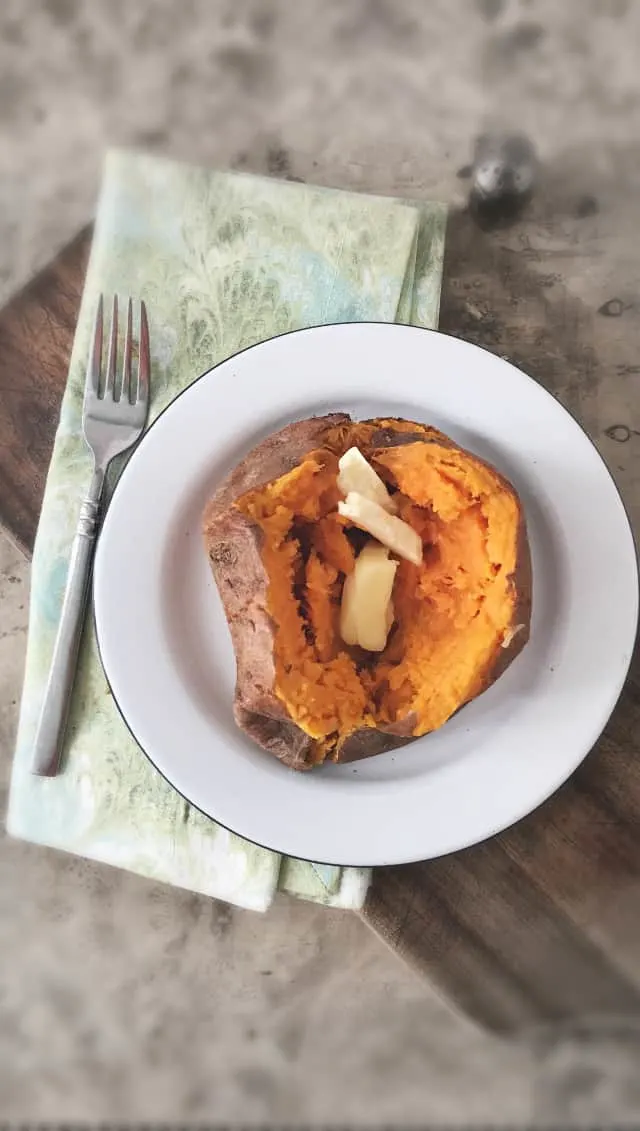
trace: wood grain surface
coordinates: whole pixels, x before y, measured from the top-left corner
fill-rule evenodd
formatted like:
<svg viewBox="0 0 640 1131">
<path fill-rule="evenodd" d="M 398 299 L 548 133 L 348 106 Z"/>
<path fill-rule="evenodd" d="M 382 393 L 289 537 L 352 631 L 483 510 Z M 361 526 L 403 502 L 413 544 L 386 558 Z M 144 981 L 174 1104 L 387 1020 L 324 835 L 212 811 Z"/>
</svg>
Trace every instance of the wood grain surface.
<svg viewBox="0 0 640 1131">
<path fill-rule="evenodd" d="M 570 1021 L 592 1015 L 640 1015 L 640 660 L 636 654 L 624 693 L 600 742 L 570 782 L 534 814 L 490 842 L 436 861 L 377 870 L 363 917 L 384 940 L 439 988 L 450 1002 L 481 1023 L 504 1034 L 551 1021 Z M 606 457 L 620 486 L 635 529 L 640 519 L 640 471 L 637 408 L 640 385 L 640 306 L 634 288 L 637 281 L 634 199 L 586 202 L 549 183 L 519 221 L 486 230 L 464 211 L 453 214 L 449 228 L 440 327 L 512 359 L 554 393 L 578 418 Z M 32 548 L 81 292 L 91 230 L 87 229 L 0 314 L 0 517 L 7 531 L 27 553 Z"/>
<path fill-rule="evenodd" d="M 28 554 L 32 552 L 48 466 L 55 436 L 81 296 L 92 228 L 87 227 L 0 312 L 0 522 L 11 538 Z"/>
</svg>

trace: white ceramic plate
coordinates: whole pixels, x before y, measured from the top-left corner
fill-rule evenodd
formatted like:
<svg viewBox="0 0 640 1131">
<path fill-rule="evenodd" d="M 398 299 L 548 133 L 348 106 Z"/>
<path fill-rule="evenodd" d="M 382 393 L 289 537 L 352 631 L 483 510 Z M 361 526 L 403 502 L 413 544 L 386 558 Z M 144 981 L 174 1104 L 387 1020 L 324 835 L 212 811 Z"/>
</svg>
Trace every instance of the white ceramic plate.
<svg viewBox="0 0 640 1131">
<path fill-rule="evenodd" d="M 633 539 L 620 496 L 599 454 L 573 418 L 540 386 L 510 364 L 477 347 L 436 332 L 389 324 L 347 324 L 304 330 L 275 338 L 231 358 L 193 383 L 150 428 L 118 484 L 99 539 L 94 584 L 96 626 L 102 659 L 113 694 L 131 731 L 152 762 L 183 796 L 224 826 L 260 844 L 291 855 L 328 863 L 382 865 L 435 857 L 478 842 L 515 822 L 540 804 L 566 780 L 599 737 L 619 696 L 632 654 L 638 613 L 638 575 Z M 328 411 L 346 411 L 357 417 L 397 415 L 433 424 L 502 470 L 519 490 L 527 516 L 533 563 L 533 619 L 530 643 L 495 685 L 435 733 L 401 749 L 351 765 L 324 767 L 305 775 L 289 770 L 251 743 L 235 726 L 232 714 L 235 664 L 226 623 L 201 541 L 200 518 L 205 502 L 224 474 L 261 438 L 289 421 Z"/>
</svg>

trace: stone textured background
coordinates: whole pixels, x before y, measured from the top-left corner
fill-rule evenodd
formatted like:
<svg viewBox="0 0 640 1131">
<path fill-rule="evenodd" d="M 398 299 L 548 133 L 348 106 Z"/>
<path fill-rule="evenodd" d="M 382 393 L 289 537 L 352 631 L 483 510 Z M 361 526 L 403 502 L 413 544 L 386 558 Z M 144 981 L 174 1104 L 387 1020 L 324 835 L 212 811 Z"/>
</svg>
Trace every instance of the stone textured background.
<svg viewBox="0 0 640 1131">
<path fill-rule="evenodd" d="M 468 160 L 473 137 L 487 124 L 509 125 L 528 130 L 548 165 L 599 182 L 640 179 L 640 4 L 627 0 L 332 0 L 3 0 L 0 10 L 0 301 L 23 282 L 92 215 L 105 145 L 129 142 L 200 162 L 295 176 L 302 170 L 324 183 L 459 199 L 464 188 L 455 171 Z M 0 1116 L 9 1119 L 150 1119 L 399 1122 L 625 1121 L 640 1117 L 639 1032 L 615 1024 L 539 1034 L 507 1046 L 471 1028 L 400 964 L 355 918 L 282 900 L 267 917 L 257 917 L 85 862 L 5 840 L 0 848 Z M 4 539 L 0 543 L 0 784 L 6 793 L 22 669 L 29 567 Z"/>
</svg>

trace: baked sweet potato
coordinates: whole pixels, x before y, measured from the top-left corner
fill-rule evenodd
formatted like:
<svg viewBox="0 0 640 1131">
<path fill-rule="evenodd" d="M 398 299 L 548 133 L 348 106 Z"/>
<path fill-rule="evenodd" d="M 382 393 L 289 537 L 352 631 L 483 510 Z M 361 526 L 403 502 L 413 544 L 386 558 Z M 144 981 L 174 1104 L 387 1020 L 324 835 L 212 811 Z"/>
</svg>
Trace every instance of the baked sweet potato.
<svg viewBox="0 0 640 1131">
<path fill-rule="evenodd" d="M 227 477 L 208 504 L 203 519 L 205 545 L 229 625 L 238 664 L 234 711 L 238 725 L 258 744 L 293 769 L 307 769 L 326 761 L 343 762 L 378 754 L 433 731 L 493 683 L 527 643 L 531 608 L 530 561 L 523 510 L 514 488 L 495 469 L 429 426 L 397 419 L 358 422 L 337 414 L 295 422 L 260 443 Z M 383 652 L 373 654 L 344 644 L 339 634 L 339 606 L 345 578 L 352 572 L 362 537 L 338 512 L 338 458 L 355 445 L 392 492 L 396 513 L 419 533 L 423 547 L 422 565 L 400 560 L 392 589 L 395 622 Z"/>
</svg>

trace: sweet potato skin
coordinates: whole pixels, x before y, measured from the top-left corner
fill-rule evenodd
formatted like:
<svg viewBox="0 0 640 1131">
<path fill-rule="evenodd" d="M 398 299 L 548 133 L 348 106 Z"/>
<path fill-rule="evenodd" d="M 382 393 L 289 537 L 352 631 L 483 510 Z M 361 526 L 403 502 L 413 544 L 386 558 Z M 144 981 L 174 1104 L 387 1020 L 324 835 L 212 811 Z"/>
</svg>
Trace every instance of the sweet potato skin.
<svg viewBox="0 0 640 1131">
<path fill-rule="evenodd" d="M 350 424 L 350 417 L 342 413 L 296 421 L 263 440 L 228 474 L 208 504 L 203 515 L 203 532 L 205 547 L 228 622 L 237 664 L 234 713 L 237 724 L 252 740 L 293 770 L 309 770 L 313 765 L 314 742 L 289 716 L 275 692 L 274 629 L 267 607 L 268 578 L 261 557 L 261 530 L 233 504 L 243 495 L 266 484 L 296 467 L 310 452 L 322 447 L 328 434 L 338 426 Z M 521 509 L 517 566 L 512 578 L 518 597 L 513 627 L 521 626 L 507 647 L 498 647 L 486 669 L 479 695 L 501 675 L 528 641 L 531 609 L 531 563 L 524 519 Z M 361 728 L 342 740 L 336 751 L 338 762 L 349 762 L 376 755 L 413 741 L 416 718 L 412 715 L 386 727 Z M 377 449 L 417 442 L 454 444 L 433 428 L 399 434 L 383 426 L 371 437 Z M 506 489 L 514 490 L 505 480 Z"/>
</svg>

